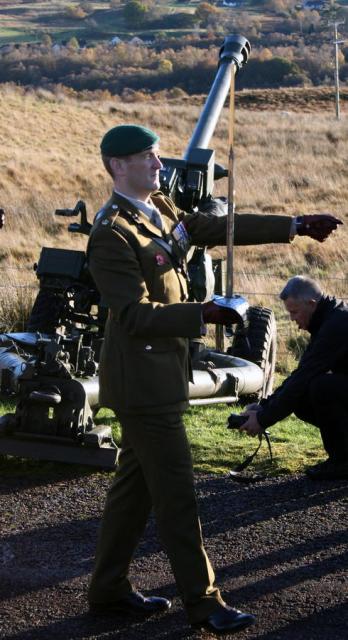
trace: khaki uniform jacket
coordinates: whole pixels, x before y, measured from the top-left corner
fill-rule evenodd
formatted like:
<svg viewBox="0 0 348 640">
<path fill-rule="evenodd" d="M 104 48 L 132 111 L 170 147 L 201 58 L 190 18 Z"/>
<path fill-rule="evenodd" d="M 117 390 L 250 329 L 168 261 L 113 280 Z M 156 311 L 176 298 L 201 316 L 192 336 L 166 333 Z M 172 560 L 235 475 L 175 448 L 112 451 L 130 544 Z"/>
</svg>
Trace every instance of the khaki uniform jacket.
<svg viewBox="0 0 348 640">
<path fill-rule="evenodd" d="M 183 303 L 187 299 L 188 285 L 185 275 L 185 264 L 179 264 L 174 252 L 170 253 L 161 245 L 162 233 L 148 218 L 128 201 L 114 193 L 97 218 L 90 236 L 88 251 L 90 270 L 104 302 L 109 308 L 100 363 L 100 404 L 120 412 L 134 414 L 180 412 L 187 408 L 189 373 L 188 339 L 202 335 L 201 303 Z M 178 210 L 172 201 L 159 192 L 152 195 L 153 202 L 161 212 L 167 240 L 177 223 L 183 219 L 192 245 L 226 245 L 226 217 L 212 217 L 199 213 L 191 214 Z M 279 215 L 235 214 L 235 244 L 252 244 L 289 242 L 292 217 Z"/>
</svg>

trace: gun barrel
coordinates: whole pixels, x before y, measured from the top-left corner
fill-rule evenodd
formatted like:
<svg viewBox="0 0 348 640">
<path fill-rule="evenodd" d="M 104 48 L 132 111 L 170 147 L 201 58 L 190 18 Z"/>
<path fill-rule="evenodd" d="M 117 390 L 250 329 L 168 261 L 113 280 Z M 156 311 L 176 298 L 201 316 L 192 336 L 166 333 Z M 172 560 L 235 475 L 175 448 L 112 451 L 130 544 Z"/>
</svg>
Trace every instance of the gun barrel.
<svg viewBox="0 0 348 640">
<path fill-rule="evenodd" d="M 220 50 L 218 71 L 204 106 L 189 143 L 184 153 L 184 159 L 187 160 L 190 153 L 194 148 L 207 148 L 214 131 L 222 109 L 229 91 L 231 79 L 231 64 L 233 64 L 235 74 L 247 62 L 250 51 L 250 44 L 244 36 L 238 35 L 231 35 L 226 37 Z"/>
</svg>

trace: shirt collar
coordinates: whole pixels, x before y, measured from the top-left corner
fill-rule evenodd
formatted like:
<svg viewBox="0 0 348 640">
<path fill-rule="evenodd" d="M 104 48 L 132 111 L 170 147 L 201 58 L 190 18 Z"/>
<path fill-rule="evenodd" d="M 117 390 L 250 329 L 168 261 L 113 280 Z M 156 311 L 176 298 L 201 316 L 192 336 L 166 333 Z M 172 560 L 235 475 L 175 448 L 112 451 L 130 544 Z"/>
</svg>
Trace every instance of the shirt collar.
<svg viewBox="0 0 348 640">
<path fill-rule="evenodd" d="M 119 191 L 115 190 L 114 190 L 116 194 L 117 194 L 129 201 L 134 206 L 141 211 L 150 219 L 154 208 L 154 206 L 150 200 L 150 202 L 146 202 L 129 196 Z"/>
</svg>

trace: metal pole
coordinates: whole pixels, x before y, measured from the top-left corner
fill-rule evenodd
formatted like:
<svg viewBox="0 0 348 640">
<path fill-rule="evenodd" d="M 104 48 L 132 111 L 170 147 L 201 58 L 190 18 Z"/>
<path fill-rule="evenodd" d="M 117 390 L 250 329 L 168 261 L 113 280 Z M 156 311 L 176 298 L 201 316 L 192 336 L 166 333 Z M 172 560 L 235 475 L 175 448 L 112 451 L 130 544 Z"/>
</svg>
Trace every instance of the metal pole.
<svg viewBox="0 0 348 640">
<path fill-rule="evenodd" d="M 230 92 L 229 115 L 229 149 L 228 172 L 228 205 L 227 228 L 227 252 L 226 275 L 226 297 L 230 298 L 233 296 L 234 282 L 233 278 L 234 270 L 233 260 L 234 238 L 235 203 L 235 165 L 234 142 L 234 113 L 235 109 L 234 105 L 235 101 L 235 67 L 231 66 Z"/>
<path fill-rule="evenodd" d="M 336 115 L 336 119 L 340 121 L 340 103 L 339 82 L 339 70 L 338 49 L 338 45 L 344 43 L 344 40 L 338 40 L 338 35 L 337 28 L 339 24 L 344 24 L 344 20 L 340 21 L 330 22 L 329 21 L 328 26 L 334 26 L 334 39 L 333 43 L 335 47 L 335 95 Z"/>
<path fill-rule="evenodd" d="M 238 304 L 242 302 L 241 296 L 237 303 L 233 296 L 234 282 L 234 263 L 233 265 L 235 206 L 235 167 L 234 144 L 234 122 L 235 100 L 235 76 L 238 70 L 237 65 L 231 65 L 229 87 L 230 91 L 229 110 L 229 133 L 228 137 L 229 145 L 228 170 L 228 209 L 226 235 L 226 246 L 227 250 L 226 263 L 226 283 L 225 300 L 233 306 L 234 302 Z M 232 337 L 232 327 L 227 327 L 224 328 L 216 326 L 216 348 L 224 351 L 224 345 L 225 337 Z M 246 61 L 250 50 L 250 44 L 246 41 L 243 50 L 244 58 Z"/>
</svg>

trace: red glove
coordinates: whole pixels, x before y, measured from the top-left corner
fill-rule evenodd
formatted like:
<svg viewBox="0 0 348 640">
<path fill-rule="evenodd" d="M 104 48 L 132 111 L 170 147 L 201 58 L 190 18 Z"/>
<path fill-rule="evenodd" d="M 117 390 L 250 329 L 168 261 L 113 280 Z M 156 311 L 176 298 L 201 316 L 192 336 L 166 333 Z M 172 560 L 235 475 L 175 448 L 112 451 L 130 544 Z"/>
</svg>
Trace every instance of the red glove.
<svg viewBox="0 0 348 640">
<path fill-rule="evenodd" d="M 216 304 L 212 300 L 202 304 L 202 316 L 204 324 L 218 324 L 228 326 L 234 324 L 243 322 L 243 319 L 239 313 L 235 310 L 220 306 Z"/>
<path fill-rule="evenodd" d="M 336 229 L 338 225 L 343 224 L 342 221 L 329 214 L 314 214 L 312 215 L 308 215 L 298 216 L 296 219 L 296 227 L 298 235 L 303 236 L 308 236 L 320 242 L 322 242 Z"/>
</svg>

